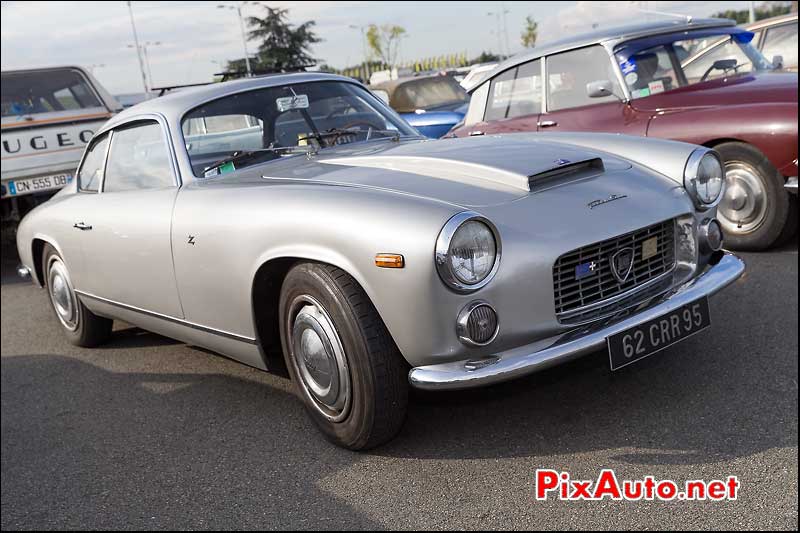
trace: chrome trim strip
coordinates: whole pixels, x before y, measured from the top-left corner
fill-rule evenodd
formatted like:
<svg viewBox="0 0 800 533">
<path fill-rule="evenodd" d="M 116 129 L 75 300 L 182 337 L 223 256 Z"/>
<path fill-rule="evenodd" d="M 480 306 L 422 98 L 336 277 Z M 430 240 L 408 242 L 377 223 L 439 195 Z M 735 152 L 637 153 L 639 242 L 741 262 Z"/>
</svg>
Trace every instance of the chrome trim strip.
<svg viewBox="0 0 800 533">
<path fill-rule="evenodd" d="M 797 176 L 793 177 L 789 177 L 785 184 L 785 189 L 789 192 L 796 194 L 798 193 L 798 177 Z"/>
<path fill-rule="evenodd" d="M 553 343 L 542 349 L 534 349 L 535 343 L 496 354 L 497 362 L 471 370 L 466 368 L 467 361 L 462 361 L 417 367 L 409 371 L 409 383 L 416 388 L 428 390 L 448 390 L 490 385 L 523 376 L 558 364 L 604 347 L 608 337 L 673 311 L 700 298 L 713 295 L 735 281 L 744 273 L 745 263 L 736 256 L 725 252 L 718 261 L 701 275 L 664 296 L 658 303 L 633 315 L 614 323 L 603 324 L 597 328 L 589 327 L 578 328 L 557 338 Z"/>
<path fill-rule="evenodd" d="M 181 319 L 118 302 L 78 290 L 74 291 L 81 296 L 92 299 L 124 309 L 185 326 L 189 328 L 213 334 L 246 343 L 256 345 L 257 343 L 256 339 L 221 330 L 216 329 L 205 326 Z"/>
</svg>

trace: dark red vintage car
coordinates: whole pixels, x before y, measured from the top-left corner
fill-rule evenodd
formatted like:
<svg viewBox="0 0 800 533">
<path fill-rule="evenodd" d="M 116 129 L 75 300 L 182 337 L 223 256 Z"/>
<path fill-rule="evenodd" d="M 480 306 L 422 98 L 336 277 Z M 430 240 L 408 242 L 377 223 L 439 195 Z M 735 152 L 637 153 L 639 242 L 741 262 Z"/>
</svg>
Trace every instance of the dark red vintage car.
<svg viewBox="0 0 800 533">
<path fill-rule="evenodd" d="M 709 19 L 692 21 L 668 21 L 611 29 L 534 48 L 499 65 L 483 83 L 471 91 L 472 100 L 464 121 L 450 132 L 457 136 L 536 131 L 600 131 L 666 138 L 713 147 L 722 155 L 726 165 L 727 189 L 718 209 L 730 248 L 765 249 L 793 236 L 797 225 L 798 127 L 798 74 L 779 71 L 752 45 L 753 34 L 724 19 Z M 714 62 L 693 60 L 712 44 L 716 46 Z"/>
</svg>

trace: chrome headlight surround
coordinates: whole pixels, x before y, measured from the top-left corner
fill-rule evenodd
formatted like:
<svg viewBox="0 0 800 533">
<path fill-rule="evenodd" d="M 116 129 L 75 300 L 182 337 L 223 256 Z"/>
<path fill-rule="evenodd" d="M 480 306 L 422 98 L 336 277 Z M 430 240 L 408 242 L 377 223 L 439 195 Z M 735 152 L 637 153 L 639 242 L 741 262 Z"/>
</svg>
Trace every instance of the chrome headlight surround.
<svg viewBox="0 0 800 533">
<path fill-rule="evenodd" d="M 703 211 L 716 207 L 724 196 L 725 186 L 725 168 L 720 156 L 713 150 L 706 148 L 698 148 L 691 153 L 687 161 L 684 173 L 684 187 L 691 198 L 696 208 Z M 706 183 L 713 180 L 719 182 L 717 196 L 703 195 L 701 183 Z M 704 175 L 709 173 L 713 175 Z"/>
<path fill-rule="evenodd" d="M 493 278 L 499 268 L 501 257 L 501 243 L 497 228 L 486 217 L 471 211 L 466 211 L 457 214 L 447 221 L 438 236 L 435 248 L 435 262 L 438 274 L 444 283 L 451 289 L 460 293 L 470 293 L 478 290 L 487 285 Z M 487 274 L 480 280 L 472 284 L 465 283 L 456 276 L 451 267 L 450 256 L 450 246 L 457 231 L 466 223 L 472 221 L 477 221 L 486 226 L 491 233 L 495 244 L 495 256 L 493 265 Z"/>
</svg>

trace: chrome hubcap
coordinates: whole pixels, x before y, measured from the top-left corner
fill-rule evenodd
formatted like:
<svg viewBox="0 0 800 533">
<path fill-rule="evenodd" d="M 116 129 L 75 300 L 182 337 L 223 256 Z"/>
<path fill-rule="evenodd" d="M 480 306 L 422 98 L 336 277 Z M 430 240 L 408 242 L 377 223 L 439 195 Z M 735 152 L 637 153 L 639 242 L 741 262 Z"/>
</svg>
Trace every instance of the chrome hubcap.
<svg viewBox="0 0 800 533">
<path fill-rule="evenodd" d="M 745 234 L 754 231 L 763 223 L 767 210 L 767 201 L 762 182 L 759 178 L 757 172 L 748 164 L 741 162 L 727 162 L 726 167 L 726 190 L 718 209 L 718 216 L 725 232 L 733 234 Z"/>
<path fill-rule="evenodd" d="M 295 318 L 291 328 L 292 360 L 300 380 L 300 384 L 304 393 L 325 417 L 333 421 L 342 420 L 348 414 L 351 400 L 351 386 L 348 366 L 341 341 L 331 319 L 321 305 L 310 296 L 304 295 L 293 301 L 292 314 Z"/>
<path fill-rule="evenodd" d="M 48 276 L 48 286 L 50 298 L 58 318 L 65 327 L 71 330 L 77 329 L 77 303 L 74 295 L 66 268 L 59 259 L 55 258 L 51 261 Z"/>
</svg>

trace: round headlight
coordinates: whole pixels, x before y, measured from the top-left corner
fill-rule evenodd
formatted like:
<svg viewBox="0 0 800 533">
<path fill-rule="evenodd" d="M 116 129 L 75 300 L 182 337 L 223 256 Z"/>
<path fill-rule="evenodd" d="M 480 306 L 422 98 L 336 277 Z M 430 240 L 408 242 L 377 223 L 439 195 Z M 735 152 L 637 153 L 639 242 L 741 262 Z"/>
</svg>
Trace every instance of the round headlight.
<svg viewBox="0 0 800 533">
<path fill-rule="evenodd" d="M 707 208 L 716 204 L 721 197 L 725 178 L 723 165 L 719 157 L 715 152 L 705 149 L 699 149 L 691 154 L 687 163 L 684 179 L 684 185 L 698 207 Z"/>
<path fill-rule="evenodd" d="M 475 213 L 468 212 L 457 215 L 450 219 L 440 233 L 436 247 L 436 263 L 438 272 L 445 283 L 455 290 L 469 292 L 479 289 L 490 281 L 499 264 L 500 247 L 494 226 L 485 218 Z"/>
</svg>

